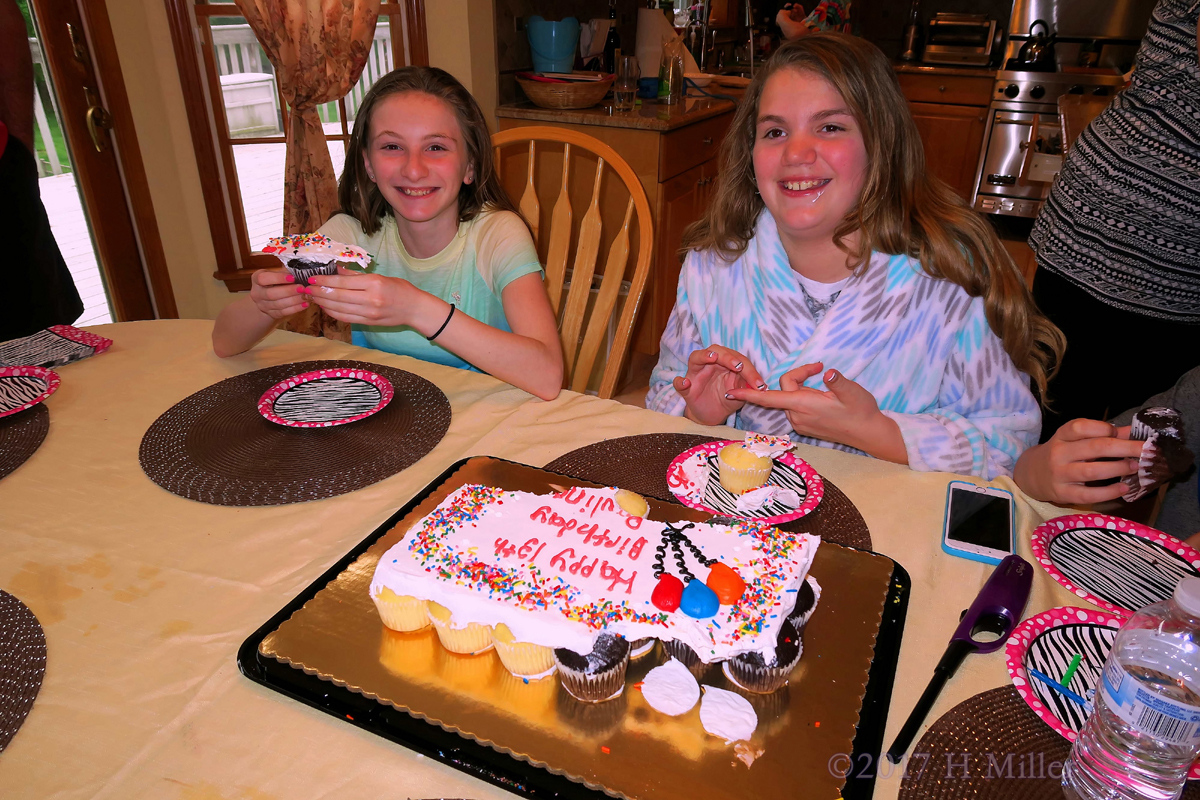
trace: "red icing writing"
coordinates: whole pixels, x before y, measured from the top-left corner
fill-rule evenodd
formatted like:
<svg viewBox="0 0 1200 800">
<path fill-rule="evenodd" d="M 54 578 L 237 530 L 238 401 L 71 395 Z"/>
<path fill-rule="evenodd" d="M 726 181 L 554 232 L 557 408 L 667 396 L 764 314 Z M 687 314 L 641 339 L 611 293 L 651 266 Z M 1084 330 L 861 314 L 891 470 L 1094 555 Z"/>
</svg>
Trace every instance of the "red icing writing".
<svg viewBox="0 0 1200 800">
<path fill-rule="evenodd" d="M 495 554 L 500 557 L 510 557 L 517 552 L 517 548 L 509 543 L 509 541 L 505 538 L 499 538 L 494 541 L 495 550 Z"/>
<path fill-rule="evenodd" d="M 549 506 L 542 506 L 530 515 L 530 519 L 534 521 L 547 522 L 548 520 L 547 514 L 553 511 Z"/>
<path fill-rule="evenodd" d="M 625 594 L 631 594 L 634 580 L 638 572 L 634 571 L 627 579 L 623 573 L 623 569 L 611 566 L 607 561 L 602 562 L 600 572 L 602 579 L 610 581 L 608 589 L 611 592 L 615 591 L 615 587 L 622 584 L 626 586 Z"/>
<path fill-rule="evenodd" d="M 602 502 L 598 502 L 592 509 L 591 515 L 593 518 L 598 511 L 603 511 L 610 512 L 615 509 L 615 505 L 612 499 L 606 498 Z"/>
<path fill-rule="evenodd" d="M 557 567 L 560 571 L 567 569 L 567 558 L 575 558 L 575 552 L 573 548 L 567 548 L 562 551 L 553 557 L 550 562 L 550 567 Z"/>
<path fill-rule="evenodd" d="M 585 489 L 578 487 L 573 487 L 568 489 L 561 497 L 566 503 L 577 504 L 581 502 L 587 494 Z"/>
<path fill-rule="evenodd" d="M 648 541 L 643 537 L 639 537 L 639 538 L 630 549 L 628 555 L 631 560 L 638 560 L 643 548 Z"/>
<path fill-rule="evenodd" d="M 555 513 L 553 513 L 548 521 L 548 524 L 559 529 L 557 536 L 562 537 L 566 532 L 574 529 L 579 522 L 574 519 L 568 520 Z"/>
<path fill-rule="evenodd" d="M 635 530 L 639 528 L 643 521 L 643 517 L 631 516 L 626 516 L 625 524 L 630 528 Z"/>
<path fill-rule="evenodd" d="M 573 575 L 578 574 L 585 578 L 590 577 L 599 559 L 593 558 L 590 565 L 584 566 L 588 557 L 585 555 L 576 562 L 571 564 L 566 571 Z"/>
</svg>

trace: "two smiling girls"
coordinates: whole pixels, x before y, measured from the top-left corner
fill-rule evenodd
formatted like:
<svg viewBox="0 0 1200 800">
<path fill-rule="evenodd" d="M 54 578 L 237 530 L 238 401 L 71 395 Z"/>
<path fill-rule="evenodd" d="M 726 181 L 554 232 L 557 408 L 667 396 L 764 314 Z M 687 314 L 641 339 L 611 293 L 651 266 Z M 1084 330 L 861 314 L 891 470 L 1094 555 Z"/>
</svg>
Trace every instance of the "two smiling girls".
<svg viewBox="0 0 1200 800">
<path fill-rule="evenodd" d="M 822 33 L 785 44 L 745 92 L 726 139 L 714 202 L 685 235 L 686 257 L 646 406 L 710 425 L 725 423 L 908 464 L 915 469 L 957 472 L 989 478 L 1010 473 L 1019 454 L 1038 440 L 1040 413 L 1029 379 L 1044 393 L 1048 372 L 1063 350 L 1062 336 L 1037 310 L 1019 273 L 988 225 L 926 171 L 921 141 L 887 59 L 872 44 L 847 36 Z M 319 231 L 376 254 L 376 273 L 317 277 L 307 292 L 280 270 L 257 272 L 250 296 L 231 304 L 218 319 L 213 338 L 218 355 L 240 353 L 310 301 L 354 328 L 354 342 L 441 363 L 480 369 L 543 398 L 556 397 L 563 378 L 561 353 L 533 242 L 497 179 L 483 114 L 465 89 L 441 70 L 414 66 L 391 73 L 372 88 L 358 114 L 339 190 L 342 211 Z"/>
</svg>

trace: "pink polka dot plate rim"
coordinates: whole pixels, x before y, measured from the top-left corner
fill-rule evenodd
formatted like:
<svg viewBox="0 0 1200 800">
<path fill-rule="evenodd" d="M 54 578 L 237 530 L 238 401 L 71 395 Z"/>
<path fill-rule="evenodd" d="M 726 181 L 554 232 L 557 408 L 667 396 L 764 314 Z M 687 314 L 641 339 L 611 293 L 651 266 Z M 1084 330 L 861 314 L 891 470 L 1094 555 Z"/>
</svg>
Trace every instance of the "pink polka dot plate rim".
<svg viewBox="0 0 1200 800">
<path fill-rule="evenodd" d="M 1098 690 L 1104 665 L 1118 630 L 1127 619 L 1107 612 L 1075 607 L 1059 607 L 1031 616 L 1017 627 L 1006 642 L 1006 667 L 1015 689 L 1036 716 L 1070 742 L 1075 743 L 1089 710 L 1029 674 L 1029 668 L 1033 667 L 1052 679 L 1061 681 L 1071 657 L 1078 652 L 1083 657 L 1068 686 L 1076 694 L 1091 700 L 1092 690 Z M 1200 779 L 1200 761 L 1189 772 L 1189 779 Z"/>
<path fill-rule="evenodd" d="M 299 428 L 325 428 L 348 424 L 367 418 L 377 413 L 390 403 L 395 393 L 393 385 L 386 377 L 367 370 L 343 368 L 333 368 L 299 374 L 281 381 L 268 389 L 258 401 L 258 411 L 265 419 L 283 426 Z"/>
<path fill-rule="evenodd" d="M 668 487 L 677 500 L 685 506 L 720 516 L 752 519 L 774 525 L 780 524 L 806 516 L 816 510 L 824 495 L 824 482 L 818 472 L 807 462 L 788 452 L 777 457 L 767 484 L 802 491 L 802 502 L 795 510 L 783 511 L 775 504 L 751 511 L 737 509 L 733 504 L 737 500 L 720 486 L 715 456 L 724 446 L 742 443 L 738 440 L 720 440 L 701 444 L 679 453 L 668 466 L 666 479 Z M 709 461 L 707 486 L 703 497 L 697 497 L 693 485 L 686 477 L 683 464 L 698 453 L 703 453 Z"/>
<path fill-rule="evenodd" d="M 1031 537 L 1032 555 L 1053 579 L 1077 597 L 1122 617 L 1129 617 L 1139 608 L 1169 597 L 1179 579 L 1200 574 L 1200 552 L 1168 534 L 1127 519 L 1094 513 L 1066 515 L 1049 520 L 1036 528 Z"/>
<path fill-rule="evenodd" d="M 98 355 L 109 349 L 113 345 L 113 340 L 69 325 L 54 325 L 47 329 L 53 333 L 63 338 L 93 349 L 92 355 Z"/>
<path fill-rule="evenodd" d="M 61 380 L 57 373 L 50 369 L 32 366 L 20 366 L 16 367 L 0 367 L 0 418 L 24 411 L 43 402 L 59 388 Z"/>
</svg>

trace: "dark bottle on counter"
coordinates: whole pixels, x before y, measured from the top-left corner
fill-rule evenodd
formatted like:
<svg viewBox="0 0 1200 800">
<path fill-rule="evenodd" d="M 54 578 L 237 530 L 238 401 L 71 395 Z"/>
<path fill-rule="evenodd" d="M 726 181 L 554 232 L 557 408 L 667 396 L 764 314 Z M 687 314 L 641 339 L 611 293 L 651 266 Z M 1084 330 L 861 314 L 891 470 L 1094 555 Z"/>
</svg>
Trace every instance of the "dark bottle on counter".
<svg viewBox="0 0 1200 800">
<path fill-rule="evenodd" d="M 919 0 L 912 0 L 908 22 L 904 31 L 902 43 L 902 49 L 899 59 L 906 61 L 917 61 L 921 59 L 922 41 L 922 36 L 920 20 Z"/>
<path fill-rule="evenodd" d="M 609 0 L 609 18 L 611 22 L 603 50 L 603 68 L 605 72 L 615 73 L 617 53 L 621 48 L 621 41 L 616 25 L 616 0 Z"/>
</svg>

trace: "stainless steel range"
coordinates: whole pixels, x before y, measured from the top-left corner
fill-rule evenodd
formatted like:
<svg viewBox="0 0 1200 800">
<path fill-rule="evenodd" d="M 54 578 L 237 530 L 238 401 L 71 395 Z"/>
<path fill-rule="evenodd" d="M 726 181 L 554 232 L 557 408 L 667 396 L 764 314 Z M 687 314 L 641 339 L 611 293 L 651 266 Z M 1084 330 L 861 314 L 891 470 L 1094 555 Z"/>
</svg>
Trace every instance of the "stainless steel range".
<svg viewBox="0 0 1200 800">
<path fill-rule="evenodd" d="M 998 72 L 989 111 L 989 122 L 978 165 L 972 207 L 981 212 L 1035 218 L 1048 194 L 1062 156 L 1062 139 L 1057 106 L 1059 97 L 1075 93 L 1112 98 L 1124 84 L 1120 72 L 1129 67 L 1144 32 L 1155 0 L 1014 0 L 1004 55 L 1006 70 Z"/>
<path fill-rule="evenodd" d="M 1050 182 L 1063 152 L 1057 104 L 1059 97 L 1070 94 L 1085 94 L 1104 97 L 1112 97 L 1124 83 L 1120 75 L 999 71 L 989 111 L 989 123 L 977 176 L 973 207 L 981 212 L 1034 218 L 1049 194 Z"/>
</svg>

